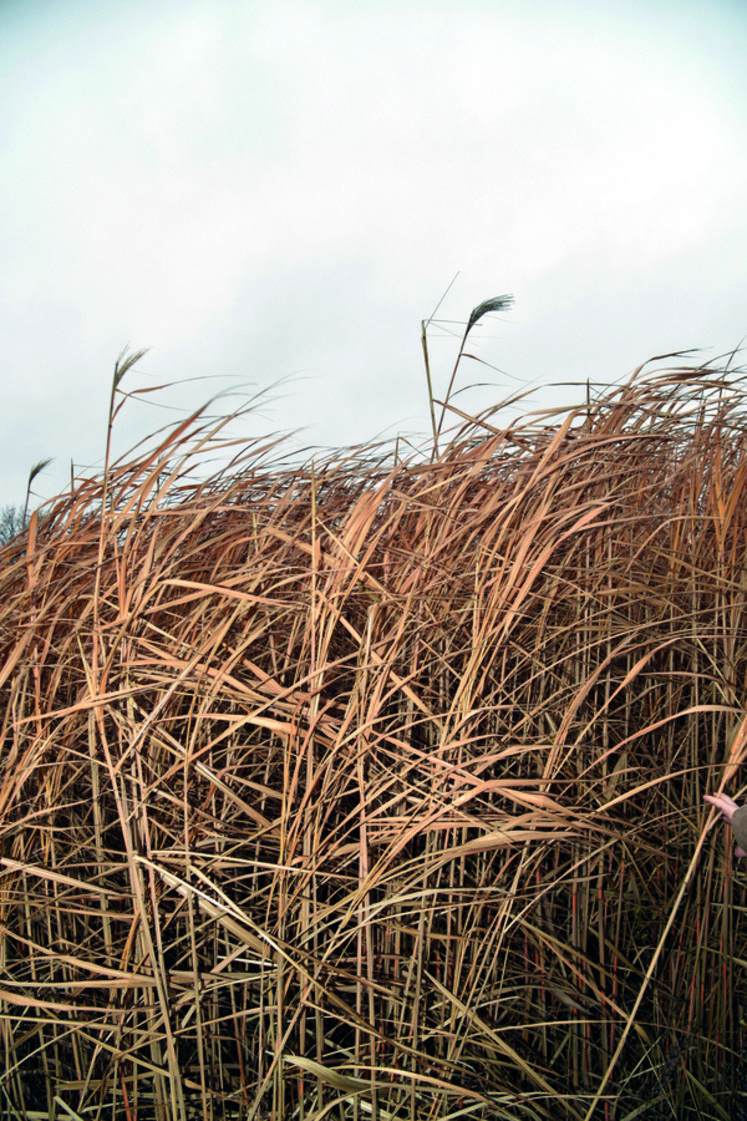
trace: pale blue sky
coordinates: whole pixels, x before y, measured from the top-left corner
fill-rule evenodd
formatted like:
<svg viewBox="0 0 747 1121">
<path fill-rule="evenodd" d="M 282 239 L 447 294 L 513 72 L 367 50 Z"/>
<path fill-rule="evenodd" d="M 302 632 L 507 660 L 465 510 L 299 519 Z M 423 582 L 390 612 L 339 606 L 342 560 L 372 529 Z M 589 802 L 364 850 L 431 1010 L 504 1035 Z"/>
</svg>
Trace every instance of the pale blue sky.
<svg viewBox="0 0 747 1121">
<path fill-rule="evenodd" d="M 463 395 L 464 407 L 477 409 L 526 384 L 619 380 L 653 354 L 695 346 L 708 358 L 733 348 L 747 335 L 747 6 L 735 3 L 606 2 L 320 0 L 135 2 L 0 0 L 0 375 L 3 391 L 0 504 L 22 501 L 29 467 L 41 457 L 56 457 L 35 488 L 46 499 L 67 484 L 70 463 L 101 463 L 111 368 L 123 346 L 152 348 L 131 386 L 210 376 L 170 394 L 172 405 L 187 408 L 220 388 L 268 386 L 295 378 L 246 433 L 306 426 L 305 443 L 344 445 L 386 432 L 426 433 L 428 421 L 419 329 L 458 270 L 438 317 L 464 321 L 473 306 L 494 294 L 514 293 L 516 308 L 479 328 L 479 354 L 499 367 L 494 388 Z M 437 389 L 445 389 L 458 342 L 434 329 L 431 346 Z M 133 408 L 119 426 L 119 450 L 169 418 Z M 474 364 L 462 370 L 462 385 L 490 373 Z M 544 390 L 536 400 L 549 406 L 561 400 L 560 391 Z"/>
</svg>

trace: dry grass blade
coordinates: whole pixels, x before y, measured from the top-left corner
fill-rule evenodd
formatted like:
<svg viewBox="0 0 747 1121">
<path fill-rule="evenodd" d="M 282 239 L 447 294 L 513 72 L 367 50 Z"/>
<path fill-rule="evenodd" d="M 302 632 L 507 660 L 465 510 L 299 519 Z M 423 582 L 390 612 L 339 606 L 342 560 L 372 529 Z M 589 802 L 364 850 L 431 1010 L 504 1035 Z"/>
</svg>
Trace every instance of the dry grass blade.
<svg viewBox="0 0 747 1121">
<path fill-rule="evenodd" d="M 703 792 L 724 787 L 739 797 L 747 723 L 747 429 L 739 374 L 678 364 L 646 373 L 573 411 L 501 426 L 498 413 L 475 417 L 429 463 L 403 463 L 380 448 L 343 451 L 306 466 L 283 459 L 273 437 L 243 447 L 229 469 L 195 483 L 190 465 L 206 449 L 237 455 L 222 424 L 197 413 L 115 463 L 108 447 L 103 478 L 81 480 L 0 552 L 0 715 L 0 1112 L 4 1116 L 270 1120 L 507 1118 L 618 1121 L 636 1116 L 731 1116 L 741 1107 L 746 944 L 738 922 L 740 871 L 720 830 L 708 832 Z M 113 421 L 132 356 L 115 368 L 109 424 Z M 496 306 L 476 307 L 467 329 Z"/>
</svg>

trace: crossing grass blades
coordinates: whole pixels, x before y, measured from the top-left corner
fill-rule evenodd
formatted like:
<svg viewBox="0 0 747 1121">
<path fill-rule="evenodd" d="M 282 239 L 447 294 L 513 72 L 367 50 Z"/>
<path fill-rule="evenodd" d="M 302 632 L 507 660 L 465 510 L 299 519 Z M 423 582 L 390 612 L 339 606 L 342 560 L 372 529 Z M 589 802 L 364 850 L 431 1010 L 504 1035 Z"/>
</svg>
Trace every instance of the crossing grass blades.
<svg viewBox="0 0 747 1121">
<path fill-rule="evenodd" d="M 28 530 L 0 550 L 0 1116 L 10 1118 L 249 1119 L 606 1120 L 741 1116 L 747 957 L 743 869 L 701 796 L 722 787 L 740 799 L 747 742 L 747 438 L 743 380 L 728 364 L 700 367 L 673 356 L 563 413 L 460 417 L 447 395 L 431 452 L 405 460 L 386 446 L 356 447 L 298 463 L 272 438 L 244 443 L 211 477 L 195 482 L 189 465 L 230 437 L 201 411 L 115 462 L 110 437 L 135 355 L 118 362 L 112 389 L 105 470 L 32 515 Z"/>
</svg>

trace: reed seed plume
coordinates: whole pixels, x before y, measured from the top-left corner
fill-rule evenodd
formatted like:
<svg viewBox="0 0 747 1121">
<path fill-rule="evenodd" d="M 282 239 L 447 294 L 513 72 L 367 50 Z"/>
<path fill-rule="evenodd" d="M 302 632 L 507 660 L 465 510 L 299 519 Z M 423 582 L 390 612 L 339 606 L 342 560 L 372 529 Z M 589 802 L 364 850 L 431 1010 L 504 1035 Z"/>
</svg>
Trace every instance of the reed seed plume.
<svg viewBox="0 0 747 1121">
<path fill-rule="evenodd" d="M 243 1121 L 349 1119 L 630 1121 L 634 1117 L 730 1117 L 743 1108 L 747 949 L 740 870 L 702 795 L 722 787 L 741 800 L 747 747 L 747 441 L 744 386 L 739 371 L 674 364 L 639 370 L 628 383 L 564 411 L 506 422 L 497 411 L 466 419 L 428 462 L 365 446 L 293 463 L 276 437 L 231 445 L 227 429 L 201 411 L 112 463 L 111 430 L 131 357 L 118 364 L 108 419 L 106 467 L 101 477 L 79 479 L 0 552 L 0 1116 L 11 1118 L 239 1119 Z M 200 481 L 189 468 L 209 448 L 232 457 L 229 466 Z M 501 302 L 476 307 L 465 332 Z"/>
<path fill-rule="evenodd" d="M 427 341 L 427 327 L 433 319 L 442 301 L 456 278 L 450 284 L 429 320 L 421 322 L 421 341 L 424 355 L 433 437 L 432 460 L 438 457 L 438 444 L 447 412 L 451 406 L 451 399 L 454 386 L 468 336 L 476 324 L 488 314 L 509 309 L 513 304 L 513 296 L 505 295 L 485 300 L 473 309 L 468 319 L 443 402 L 438 402 L 434 400 Z M 437 426 L 435 420 L 435 403 L 441 404 L 441 413 Z"/>
<path fill-rule="evenodd" d="M 28 520 L 28 510 L 31 497 L 31 493 L 32 484 L 41 472 L 53 461 L 50 457 L 39 461 L 31 467 L 28 478 L 26 493 L 21 523 L 25 527 Z"/>
</svg>

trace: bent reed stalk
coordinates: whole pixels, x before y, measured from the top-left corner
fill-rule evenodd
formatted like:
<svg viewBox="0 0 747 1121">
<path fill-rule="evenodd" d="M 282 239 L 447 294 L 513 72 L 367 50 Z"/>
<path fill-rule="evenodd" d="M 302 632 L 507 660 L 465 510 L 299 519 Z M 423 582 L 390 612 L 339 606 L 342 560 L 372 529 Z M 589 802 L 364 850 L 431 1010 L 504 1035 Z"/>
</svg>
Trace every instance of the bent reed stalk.
<svg viewBox="0 0 747 1121">
<path fill-rule="evenodd" d="M 504 427 L 497 412 L 468 419 L 431 461 L 402 463 L 381 447 L 349 449 L 300 466 L 282 458 L 276 441 L 256 441 L 207 481 L 189 482 L 192 458 L 221 439 L 220 427 L 198 413 L 56 501 L 0 552 L 2 747 L 0 763 L 0 1113 L 5 1117 L 300 1119 L 605 1119 L 732 1116 L 742 1083 L 747 952 L 741 877 L 721 830 L 708 833 L 703 794 L 727 781 L 738 798 L 747 736 L 747 434 L 742 381 L 733 371 L 679 365 L 647 372 L 566 414 L 529 415 Z"/>
</svg>

